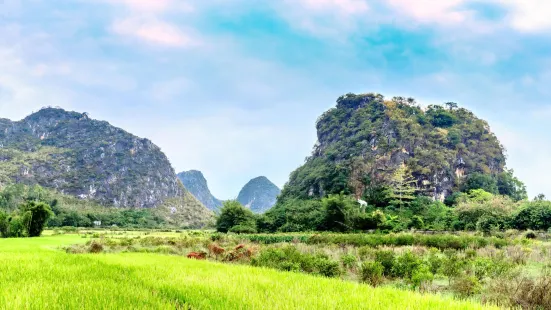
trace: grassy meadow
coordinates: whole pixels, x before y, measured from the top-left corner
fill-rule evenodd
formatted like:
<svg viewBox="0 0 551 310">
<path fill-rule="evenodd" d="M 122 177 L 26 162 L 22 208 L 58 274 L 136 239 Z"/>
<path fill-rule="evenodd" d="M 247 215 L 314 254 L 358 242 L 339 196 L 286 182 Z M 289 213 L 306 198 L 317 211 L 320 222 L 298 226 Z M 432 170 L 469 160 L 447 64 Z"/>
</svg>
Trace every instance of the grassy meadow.
<svg viewBox="0 0 551 310">
<path fill-rule="evenodd" d="M 279 271 L 240 265 L 191 260 L 181 256 L 146 253 L 67 254 L 62 247 L 78 244 L 84 244 L 88 239 L 76 234 L 53 235 L 48 231 L 43 238 L 0 239 L 0 309 L 490 309 L 475 302 L 459 301 L 436 295 L 422 295 L 418 293 L 390 288 L 373 288 L 369 286 L 339 279 L 332 279 L 297 273 Z"/>
</svg>

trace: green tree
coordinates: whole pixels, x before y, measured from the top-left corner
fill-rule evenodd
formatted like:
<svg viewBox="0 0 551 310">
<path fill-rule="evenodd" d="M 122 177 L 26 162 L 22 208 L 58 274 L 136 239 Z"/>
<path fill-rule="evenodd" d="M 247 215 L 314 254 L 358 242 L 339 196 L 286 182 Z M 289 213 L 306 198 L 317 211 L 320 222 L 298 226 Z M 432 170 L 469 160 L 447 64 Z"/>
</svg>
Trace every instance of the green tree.
<svg viewBox="0 0 551 310">
<path fill-rule="evenodd" d="M 451 111 L 458 108 L 458 104 L 453 102 L 448 102 L 444 104 L 448 107 L 448 109 Z"/>
<path fill-rule="evenodd" d="M 524 230 L 528 229 L 537 230 L 548 230 L 551 226 L 551 202 L 547 201 L 539 201 L 538 200 L 531 202 L 525 202 L 520 209 L 514 216 L 512 221 L 514 228 Z"/>
<path fill-rule="evenodd" d="M 242 206 L 237 200 L 225 201 L 218 217 L 216 221 L 216 227 L 218 232 L 226 233 L 236 226 L 240 226 L 240 230 L 244 229 L 244 227 L 248 227 L 256 229 L 256 222 L 255 217 L 252 211 Z"/>
<path fill-rule="evenodd" d="M 9 236 L 9 225 L 8 214 L 1 210 L 0 211 L 0 236 L 4 238 L 10 237 Z"/>
<path fill-rule="evenodd" d="M 324 230 L 344 232 L 353 229 L 354 214 L 355 202 L 348 197 L 342 194 L 340 195 L 332 195 L 322 200 L 323 209 L 325 213 L 324 220 L 320 228 Z"/>
<path fill-rule="evenodd" d="M 408 205 L 417 197 L 413 194 L 417 191 L 416 186 L 417 181 L 410 173 L 404 164 L 397 169 L 393 175 L 391 183 L 391 194 L 390 196 L 392 200 L 391 203 L 395 205 L 399 205 L 401 209 L 404 205 Z"/>
<path fill-rule="evenodd" d="M 519 201 L 528 199 L 527 191 L 526 190 L 526 186 L 519 179 L 514 176 L 514 170 L 506 170 L 499 174 L 497 180 L 497 185 L 499 194 L 508 196 L 515 201 Z"/>
<path fill-rule="evenodd" d="M 498 185 L 496 179 L 490 175 L 486 174 L 478 173 L 471 173 L 465 180 L 461 187 L 461 191 L 467 193 L 471 191 L 471 190 L 482 189 L 492 194 L 499 194 Z"/>
<path fill-rule="evenodd" d="M 50 206 L 45 203 L 31 201 L 21 207 L 21 211 L 23 212 L 23 221 L 28 237 L 36 237 L 40 236 L 43 230 L 48 219 L 54 215 L 51 210 Z"/>
</svg>

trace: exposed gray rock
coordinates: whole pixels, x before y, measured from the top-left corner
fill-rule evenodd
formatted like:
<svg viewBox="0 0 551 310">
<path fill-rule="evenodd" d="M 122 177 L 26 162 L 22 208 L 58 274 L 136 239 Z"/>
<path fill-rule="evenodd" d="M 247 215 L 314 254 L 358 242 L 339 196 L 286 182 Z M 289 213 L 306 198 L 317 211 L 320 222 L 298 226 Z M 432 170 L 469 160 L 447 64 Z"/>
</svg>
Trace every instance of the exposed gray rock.
<svg viewBox="0 0 551 310">
<path fill-rule="evenodd" d="M 244 186 L 239 195 L 237 200 L 242 204 L 256 213 L 264 213 L 275 205 L 277 198 L 281 191 L 278 187 L 265 177 L 261 176 L 251 180 Z"/>
<path fill-rule="evenodd" d="M 178 177 L 184 185 L 184 187 L 204 205 L 210 210 L 214 211 L 218 211 L 222 206 L 222 201 L 213 196 L 209 189 L 207 181 L 204 176 L 200 171 L 194 170 L 189 171 L 178 173 Z"/>
</svg>

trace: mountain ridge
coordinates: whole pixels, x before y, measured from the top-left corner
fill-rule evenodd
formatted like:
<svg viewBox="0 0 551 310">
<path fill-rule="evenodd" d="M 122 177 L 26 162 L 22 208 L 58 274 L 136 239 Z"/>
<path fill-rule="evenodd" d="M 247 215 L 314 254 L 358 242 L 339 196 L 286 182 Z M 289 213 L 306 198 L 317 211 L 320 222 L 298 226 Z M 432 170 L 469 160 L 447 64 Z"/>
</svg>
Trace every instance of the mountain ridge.
<svg viewBox="0 0 551 310">
<path fill-rule="evenodd" d="M 201 171 L 195 170 L 189 170 L 177 174 L 178 177 L 183 184 L 186 189 L 211 211 L 218 211 L 222 206 L 223 201 L 216 198 L 211 192 L 208 186 L 208 183 Z"/>
<path fill-rule="evenodd" d="M 88 114 L 48 107 L 32 114 L 19 121 L 0 119 L 0 184 L 21 183 L 30 185 L 37 184 L 66 194 L 84 199 L 92 199 L 104 205 L 125 208 L 153 208 L 166 206 L 167 201 L 173 201 L 175 210 L 193 214 L 186 218 L 187 222 L 196 224 L 210 220 L 211 214 L 181 185 L 166 155 L 150 140 L 138 137 L 120 128 L 114 127 L 107 122 L 91 119 Z"/>
</svg>

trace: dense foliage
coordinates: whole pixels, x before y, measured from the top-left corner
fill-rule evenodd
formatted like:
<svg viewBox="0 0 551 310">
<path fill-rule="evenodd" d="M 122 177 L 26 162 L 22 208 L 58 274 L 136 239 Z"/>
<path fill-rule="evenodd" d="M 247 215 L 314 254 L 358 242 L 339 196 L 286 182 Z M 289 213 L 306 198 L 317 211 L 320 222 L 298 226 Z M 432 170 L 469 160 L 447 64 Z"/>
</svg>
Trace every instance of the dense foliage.
<svg viewBox="0 0 551 310">
<path fill-rule="evenodd" d="M 337 106 L 323 114 L 317 121 L 318 143 L 304 165 L 292 173 L 275 206 L 258 220 L 258 230 L 263 231 L 360 231 L 371 230 L 398 231 L 407 229 L 452 230 L 479 230 L 487 232 L 498 227 L 503 228 L 511 227 L 511 212 L 519 208 L 518 202 L 527 200 L 526 188 L 505 165 L 504 150 L 486 122 L 454 103 L 447 103 L 443 106 L 432 105 L 425 109 L 417 105 L 415 100 L 398 97 L 388 100 L 377 94 L 348 94 L 337 99 Z M 478 201 L 476 196 L 479 190 L 493 197 L 490 201 Z M 482 210 L 502 206 L 505 210 L 487 212 Z"/>
<path fill-rule="evenodd" d="M 37 237 L 41 235 L 49 218 L 53 215 L 50 206 L 43 202 L 29 201 L 19 206 L 18 210 L 14 210 L 10 213 L 0 209 L 0 236 L 4 238 L 15 237 Z"/>
<path fill-rule="evenodd" d="M 223 203 L 223 206 L 217 219 L 216 224 L 217 231 L 225 233 L 229 232 L 244 233 L 252 233 L 256 232 L 256 226 L 255 217 L 251 210 L 244 207 L 237 201 L 233 200 L 234 201 L 227 201 Z"/>
<path fill-rule="evenodd" d="M 153 209 L 146 209 L 136 208 L 132 209 L 122 208 L 108 208 L 90 200 L 76 198 L 58 193 L 38 186 L 27 186 L 20 184 L 13 184 L 0 189 L 0 219 L 5 214 L 21 211 L 21 207 L 30 203 L 45 204 L 49 205 L 52 213 L 45 225 L 49 227 L 110 227 L 114 226 L 128 228 L 161 228 L 168 227 L 187 228 L 187 226 L 182 226 L 173 220 L 179 214 L 173 214 L 171 207 L 161 207 Z M 12 230 L 15 236 L 21 235 L 22 229 L 16 229 L 19 225 L 19 217 L 12 217 Z M 3 227 L 0 223 L 0 232 Z"/>
<path fill-rule="evenodd" d="M 503 148 L 485 121 L 475 117 L 473 113 L 452 103 L 448 103 L 446 107 L 434 105 L 424 109 L 417 105 L 415 100 L 398 97 L 388 101 L 378 94 L 348 94 L 337 99 L 337 106 L 324 113 L 317 121 L 318 142 L 311 157 L 309 157 L 304 165 L 292 173 L 290 180 L 283 190 L 281 199 L 321 197 L 331 194 L 352 194 L 359 198 L 363 197 L 374 204 L 388 202 L 388 195 L 379 196 L 381 189 L 396 183 L 395 173 L 401 167 L 405 167 L 406 175 L 401 176 L 402 181 L 411 179 L 416 181 L 411 185 L 418 193 L 440 198 L 460 189 L 464 178 L 474 173 L 480 173 L 496 180 L 499 173 L 504 172 L 505 160 Z"/>
<path fill-rule="evenodd" d="M 366 231 L 397 232 L 411 230 L 452 231 L 479 231 L 486 234 L 512 229 L 527 230 L 547 230 L 551 228 L 551 202 L 543 200 L 529 200 L 515 201 L 510 196 L 495 195 L 479 188 L 466 193 L 457 193 L 449 206 L 424 196 L 417 196 L 404 207 L 389 205 L 383 209 L 372 206 L 363 206 L 348 195 L 333 195 L 317 200 L 305 200 L 295 199 L 289 200 L 263 215 L 256 215 L 235 201 L 227 203 L 217 221 L 218 231 L 223 232 L 231 231 L 240 233 L 259 232 L 274 232 L 329 231 L 346 233 Z"/>
</svg>

